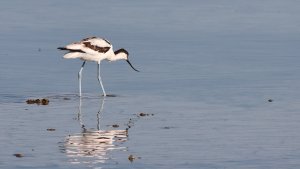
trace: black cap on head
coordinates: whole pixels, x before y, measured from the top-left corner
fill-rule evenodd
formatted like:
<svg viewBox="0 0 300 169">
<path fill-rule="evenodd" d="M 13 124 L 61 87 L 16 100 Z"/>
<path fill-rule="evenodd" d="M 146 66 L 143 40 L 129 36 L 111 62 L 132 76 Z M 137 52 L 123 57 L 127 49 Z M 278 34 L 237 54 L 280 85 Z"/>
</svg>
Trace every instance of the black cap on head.
<svg viewBox="0 0 300 169">
<path fill-rule="evenodd" d="M 128 55 L 129 55 L 128 51 L 122 48 L 120 49 L 119 49 L 114 52 L 116 56 L 118 53 L 124 53 Z"/>
<path fill-rule="evenodd" d="M 119 49 L 114 52 L 115 54 L 116 55 L 120 53 L 125 53 L 127 55 L 127 59 L 126 60 L 128 64 L 129 64 L 132 69 L 138 72 L 140 72 L 138 70 L 134 68 L 128 59 L 129 54 L 128 51 L 123 48 L 122 48 L 120 49 Z"/>
</svg>

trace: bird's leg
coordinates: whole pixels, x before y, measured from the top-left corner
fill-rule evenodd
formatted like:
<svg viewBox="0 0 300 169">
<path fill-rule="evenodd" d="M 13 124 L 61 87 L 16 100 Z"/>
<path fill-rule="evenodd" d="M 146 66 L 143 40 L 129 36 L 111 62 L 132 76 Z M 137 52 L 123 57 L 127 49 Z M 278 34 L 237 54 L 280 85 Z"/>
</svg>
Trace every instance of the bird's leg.
<svg viewBox="0 0 300 169">
<path fill-rule="evenodd" d="M 103 97 L 101 102 L 101 106 L 97 114 L 97 130 L 100 130 L 100 122 L 101 116 L 103 112 L 104 107 L 105 97 Z"/>
<path fill-rule="evenodd" d="M 82 96 L 81 87 L 82 71 L 84 66 L 86 62 L 85 60 L 82 65 L 78 74 L 79 86 L 79 96 L 81 97 Z"/>
<path fill-rule="evenodd" d="M 97 66 L 98 70 L 97 72 L 98 76 L 98 81 L 100 84 L 103 91 L 103 95 L 105 98 L 106 94 L 106 93 L 103 86 L 100 73 L 100 62 L 98 62 L 98 68 Z"/>
</svg>

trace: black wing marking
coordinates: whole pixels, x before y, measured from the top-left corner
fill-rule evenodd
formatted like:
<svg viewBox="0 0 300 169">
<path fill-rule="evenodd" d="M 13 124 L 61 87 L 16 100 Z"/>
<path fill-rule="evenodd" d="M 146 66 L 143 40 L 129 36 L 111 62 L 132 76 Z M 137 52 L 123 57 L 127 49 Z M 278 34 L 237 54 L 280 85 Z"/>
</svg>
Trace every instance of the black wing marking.
<svg viewBox="0 0 300 169">
<path fill-rule="evenodd" d="M 94 36 L 92 37 L 90 37 L 82 39 L 81 41 L 89 41 L 87 40 L 98 38 Z"/>
<path fill-rule="evenodd" d="M 57 49 L 63 50 L 67 50 L 69 52 L 76 52 L 85 53 L 85 52 L 79 49 L 70 49 L 63 47 L 58 47 Z"/>
<path fill-rule="evenodd" d="M 95 51 L 97 51 L 101 53 L 105 53 L 111 48 L 109 47 L 101 47 L 94 45 L 91 44 L 91 42 L 83 42 L 83 43 L 85 46 L 86 47 L 91 49 Z"/>
<path fill-rule="evenodd" d="M 82 39 L 81 42 L 88 41 L 92 39 L 99 39 L 95 36 L 91 37 L 90 37 Z M 106 39 L 104 38 L 98 38 L 104 40 L 105 41 L 110 45 L 112 44 Z"/>
</svg>

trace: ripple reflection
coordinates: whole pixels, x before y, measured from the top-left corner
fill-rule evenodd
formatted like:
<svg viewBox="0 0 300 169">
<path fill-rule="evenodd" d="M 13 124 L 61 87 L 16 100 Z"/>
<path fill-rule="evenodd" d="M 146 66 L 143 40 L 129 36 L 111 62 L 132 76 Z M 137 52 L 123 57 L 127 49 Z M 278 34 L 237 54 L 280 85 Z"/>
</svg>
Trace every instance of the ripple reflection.
<svg viewBox="0 0 300 169">
<path fill-rule="evenodd" d="M 67 136 L 64 142 L 63 147 L 64 151 L 69 158 L 70 163 L 78 163 L 91 164 L 104 163 L 110 158 L 108 154 L 110 151 L 117 150 L 126 151 L 126 147 L 120 145 L 127 140 L 128 133 L 127 130 L 100 130 L 100 118 L 103 111 L 105 99 L 104 98 L 101 102 L 99 110 L 97 114 L 97 130 L 90 129 L 86 129 L 81 116 L 81 112 L 82 102 L 80 98 L 78 118 L 82 129 L 81 133 L 74 134 Z"/>
</svg>

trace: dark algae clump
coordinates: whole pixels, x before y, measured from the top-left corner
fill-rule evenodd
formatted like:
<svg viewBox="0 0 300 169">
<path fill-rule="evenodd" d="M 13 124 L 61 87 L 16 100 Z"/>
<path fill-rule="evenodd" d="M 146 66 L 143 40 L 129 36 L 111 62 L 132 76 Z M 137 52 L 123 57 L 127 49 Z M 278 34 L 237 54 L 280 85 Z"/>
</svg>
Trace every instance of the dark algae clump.
<svg viewBox="0 0 300 169">
<path fill-rule="evenodd" d="M 28 104 L 32 104 L 43 105 L 48 105 L 49 104 L 49 100 L 45 98 L 41 99 L 29 99 L 25 102 Z"/>
<path fill-rule="evenodd" d="M 147 113 L 143 112 L 142 112 L 138 113 L 139 118 L 140 117 L 149 116 L 154 116 L 154 114 Z"/>
<path fill-rule="evenodd" d="M 19 158 L 24 157 L 24 155 L 20 153 L 15 153 L 17 154 L 13 154 L 14 156 Z"/>
</svg>

